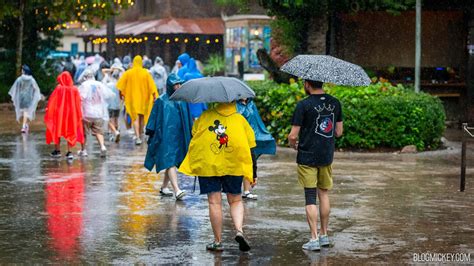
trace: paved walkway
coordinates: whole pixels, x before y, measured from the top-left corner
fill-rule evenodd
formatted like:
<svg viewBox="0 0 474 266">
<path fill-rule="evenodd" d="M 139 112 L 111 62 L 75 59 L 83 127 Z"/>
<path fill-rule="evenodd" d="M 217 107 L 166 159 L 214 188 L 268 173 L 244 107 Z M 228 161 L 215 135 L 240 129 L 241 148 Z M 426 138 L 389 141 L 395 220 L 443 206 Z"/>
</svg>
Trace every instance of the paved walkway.
<svg viewBox="0 0 474 266">
<path fill-rule="evenodd" d="M 69 164 L 64 160 L 52 160 L 48 154 L 52 148 L 44 144 L 44 135 L 41 124 L 33 126 L 33 133 L 26 137 L 19 135 L 15 124 L 4 115 L 0 115 L 0 126 L 3 130 L 0 139 L 0 263 L 12 262 L 61 263 L 153 263 L 286 265 L 291 264 L 400 263 L 411 263 L 414 253 L 436 252 L 445 253 L 470 253 L 474 262 L 474 181 L 474 154 L 469 152 L 467 191 L 459 193 L 459 143 L 452 143 L 453 148 L 440 151 L 405 155 L 388 153 L 336 153 L 334 168 L 334 189 L 330 196 L 332 207 L 330 222 L 330 234 L 335 245 L 320 252 L 305 252 L 300 248 L 309 235 L 305 218 L 303 192 L 296 182 L 294 150 L 280 149 L 276 157 L 263 156 L 259 161 L 260 184 L 256 190 L 259 200 L 245 202 L 245 230 L 253 248 L 248 254 L 240 253 L 234 241 L 230 217 L 226 214 L 223 239 L 226 250 L 220 254 L 207 252 L 204 245 L 212 239 L 212 232 L 208 219 L 206 197 L 191 193 L 181 202 L 159 196 L 160 176 L 146 171 L 142 166 L 146 146 L 135 147 L 131 139 L 125 136 L 120 144 L 109 144 L 109 156 L 106 160 L 99 158 L 98 148 L 93 142 L 89 144 L 90 157 Z M 182 176 L 180 180 L 185 190 L 192 191 L 194 178 Z"/>
</svg>

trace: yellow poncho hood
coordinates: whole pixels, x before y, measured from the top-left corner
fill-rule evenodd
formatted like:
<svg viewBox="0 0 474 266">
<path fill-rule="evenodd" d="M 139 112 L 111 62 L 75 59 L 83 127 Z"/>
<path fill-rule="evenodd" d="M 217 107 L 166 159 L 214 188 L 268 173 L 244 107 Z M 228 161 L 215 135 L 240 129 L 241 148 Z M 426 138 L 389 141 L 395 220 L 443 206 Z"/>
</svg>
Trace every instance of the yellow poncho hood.
<svg viewBox="0 0 474 266">
<path fill-rule="evenodd" d="M 133 60 L 133 67 L 125 72 L 116 84 L 116 86 L 121 93 L 123 95 L 127 112 L 133 121 L 137 120 L 138 114 L 144 115 L 145 123 L 146 124 L 152 108 L 154 98 L 158 98 L 159 95 L 156 86 L 150 73 L 142 67 L 142 60 L 141 56 L 136 56 Z"/>
<path fill-rule="evenodd" d="M 227 175 L 238 176 L 243 176 L 251 182 L 253 182 L 252 162 L 250 149 L 256 146 L 254 132 L 244 117 L 237 112 L 235 103 L 220 103 L 216 108 L 205 111 L 195 122 L 192 130 L 193 136 L 191 140 L 188 152 L 179 169 L 182 173 L 193 176 L 223 176 Z"/>
</svg>

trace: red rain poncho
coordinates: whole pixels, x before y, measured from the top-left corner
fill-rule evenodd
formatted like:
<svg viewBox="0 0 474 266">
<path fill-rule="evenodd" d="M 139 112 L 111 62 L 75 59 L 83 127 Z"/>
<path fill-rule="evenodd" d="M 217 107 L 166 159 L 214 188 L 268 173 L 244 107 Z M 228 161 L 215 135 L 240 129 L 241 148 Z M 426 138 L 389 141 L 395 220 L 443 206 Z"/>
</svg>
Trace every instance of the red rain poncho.
<svg viewBox="0 0 474 266">
<path fill-rule="evenodd" d="M 82 122 L 81 99 L 78 89 L 73 85 L 73 81 L 71 75 L 65 71 L 58 76 L 57 81 L 59 83 L 49 98 L 44 119 L 46 126 L 46 143 L 49 144 L 52 142 L 58 145 L 60 137 L 64 137 L 70 147 L 74 146 L 77 142 L 84 143 L 84 136 Z"/>
</svg>

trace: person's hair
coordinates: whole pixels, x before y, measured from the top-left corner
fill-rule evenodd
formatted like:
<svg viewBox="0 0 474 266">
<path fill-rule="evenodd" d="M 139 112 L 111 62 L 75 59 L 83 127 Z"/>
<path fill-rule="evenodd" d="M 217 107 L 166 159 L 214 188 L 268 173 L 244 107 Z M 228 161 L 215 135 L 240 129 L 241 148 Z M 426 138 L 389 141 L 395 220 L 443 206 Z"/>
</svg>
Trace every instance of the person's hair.
<svg viewBox="0 0 474 266">
<path fill-rule="evenodd" d="M 306 80 L 304 81 L 308 82 L 311 87 L 311 88 L 316 89 L 321 89 L 323 86 L 323 82 L 310 80 Z"/>
</svg>

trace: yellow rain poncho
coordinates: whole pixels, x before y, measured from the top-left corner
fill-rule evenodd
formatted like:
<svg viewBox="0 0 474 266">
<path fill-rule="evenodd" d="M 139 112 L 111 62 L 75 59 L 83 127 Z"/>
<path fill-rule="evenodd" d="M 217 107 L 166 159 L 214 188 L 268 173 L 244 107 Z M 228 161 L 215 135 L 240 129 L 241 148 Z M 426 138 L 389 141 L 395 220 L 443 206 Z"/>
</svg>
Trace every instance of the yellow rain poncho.
<svg viewBox="0 0 474 266">
<path fill-rule="evenodd" d="M 139 114 L 144 115 L 145 126 L 146 124 L 153 105 L 154 98 L 158 98 L 158 92 L 152 76 L 147 70 L 142 67 L 142 56 L 135 56 L 133 63 L 133 67 L 125 72 L 116 84 L 116 86 L 123 96 L 127 113 L 131 116 L 132 121 L 136 120 Z"/>
<path fill-rule="evenodd" d="M 256 146 L 254 133 L 251 127 L 243 116 L 237 112 L 235 103 L 221 103 L 216 108 L 205 111 L 195 122 L 192 129 L 193 136 L 186 156 L 179 169 L 182 173 L 193 176 L 223 176 L 227 175 L 238 176 L 243 176 L 251 182 L 253 182 L 252 162 L 250 149 Z"/>
</svg>

